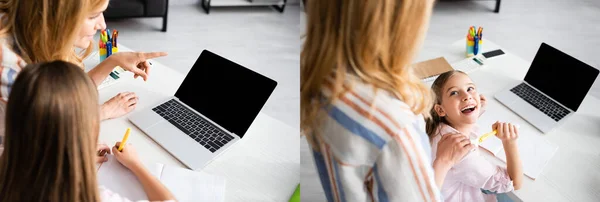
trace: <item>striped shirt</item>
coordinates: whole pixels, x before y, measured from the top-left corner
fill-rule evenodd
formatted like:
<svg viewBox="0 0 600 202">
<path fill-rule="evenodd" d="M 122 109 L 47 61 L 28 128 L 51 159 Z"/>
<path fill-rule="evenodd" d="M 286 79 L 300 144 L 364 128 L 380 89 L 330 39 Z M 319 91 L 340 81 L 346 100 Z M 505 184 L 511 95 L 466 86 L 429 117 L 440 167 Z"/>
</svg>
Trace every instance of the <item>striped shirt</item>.
<svg viewBox="0 0 600 202">
<path fill-rule="evenodd" d="M 330 105 L 321 111 L 323 118 L 318 128 L 320 136 L 316 139 L 319 150 L 313 149 L 313 155 L 323 188 L 328 201 L 441 201 L 440 193 L 434 178 L 431 157 L 431 149 L 428 137 L 424 131 L 425 125 L 423 117 L 412 112 L 408 105 L 386 92 L 382 91 L 374 92 L 372 86 L 355 81 L 350 89 Z M 323 96 L 330 96 L 331 81 L 327 81 L 323 92 Z M 353 77 L 349 77 L 346 84 L 350 81 Z"/>
<path fill-rule="evenodd" d="M 0 101 L 7 102 L 12 86 L 18 74 L 27 64 L 13 51 L 12 46 L 12 42 L 11 37 L 4 37 L 0 39 Z"/>
<path fill-rule="evenodd" d="M 5 118 L 6 106 L 10 92 L 11 92 L 11 88 L 18 74 L 27 64 L 12 50 L 12 37 L 2 37 L 0 40 L 0 155 L 3 151 L 3 146 L 5 130 Z"/>
</svg>

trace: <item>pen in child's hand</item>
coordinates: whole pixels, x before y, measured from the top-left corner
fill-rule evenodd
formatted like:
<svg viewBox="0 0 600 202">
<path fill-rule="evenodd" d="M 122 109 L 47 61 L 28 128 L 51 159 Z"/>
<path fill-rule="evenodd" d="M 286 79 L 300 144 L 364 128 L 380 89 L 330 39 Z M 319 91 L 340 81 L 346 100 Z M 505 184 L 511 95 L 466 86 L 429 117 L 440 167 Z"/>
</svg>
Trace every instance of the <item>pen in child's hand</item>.
<svg viewBox="0 0 600 202">
<path fill-rule="evenodd" d="M 486 139 L 491 136 L 495 135 L 497 132 L 497 130 L 493 130 L 492 132 L 487 133 L 483 135 L 478 139 L 479 143 L 481 143 Z"/>
<path fill-rule="evenodd" d="M 493 136 L 497 134 L 497 130 L 492 130 L 494 131 L 485 134 L 480 137 L 479 137 L 478 141 L 480 142 L 478 143 L 482 143 L 483 141 L 491 136 Z M 517 129 L 521 127 L 519 125 L 515 125 L 515 126 Z"/>
<path fill-rule="evenodd" d="M 122 150 L 124 147 L 128 138 L 131 129 L 129 128 L 128 127 L 122 141 L 121 142 L 118 148 L 118 151 L 122 151 Z"/>
</svg>

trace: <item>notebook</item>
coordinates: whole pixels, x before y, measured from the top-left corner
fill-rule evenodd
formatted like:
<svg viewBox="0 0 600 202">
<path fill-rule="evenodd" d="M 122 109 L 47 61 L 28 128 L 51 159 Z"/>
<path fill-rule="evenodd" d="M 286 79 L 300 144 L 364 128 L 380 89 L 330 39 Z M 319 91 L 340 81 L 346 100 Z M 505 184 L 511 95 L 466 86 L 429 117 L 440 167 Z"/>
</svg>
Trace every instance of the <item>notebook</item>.
<svg viewBox="0 0 600 202">
<path fill-rule="evenodd" d="M 439 75 L 445 72 L 454 70 L 452 66 L 448 63 L 446 59 L 442 57 L 439 57 L 434 59 L 428 60 L 413 64 L 412 67 L 414 74 L 419 78 L 426 82 L 434 81 Z"/>
<path fill-rule="evenodd" d="M 186 169 L 155 163 L 157 164 L 147 164 L 146 166 L 150 172 L 160 180 L 169 190 L 175 196 L 177 200 L 182 202 L 189 201 L 214 201 L 212 202 L 224 201 L 225 183 L 225 179 L 221 177 L 193 171 Z M 99 165 L 97 175 L 99 184 L 116 193 L 133 201 L 144 200 L 148 200 L 141 184 L 133 173 L 116 160 L 113 155 L 108 155 L 108 161 Z"/>
<path fill-rule="evenodd" d="M 534 180 L 538 177 L 548 162 L 554 155 L 558 149 L 558 147 L 537 134 L 528 134 L 524 131 L 519 131 L 520 135 L 517 140 L 519 155 L 522 162 L 524 174 Z M 478 146 L 488 151 L 506 163 L 506 157 L 501 140 L 494 136 L 488 138 Z"/>
</svg>

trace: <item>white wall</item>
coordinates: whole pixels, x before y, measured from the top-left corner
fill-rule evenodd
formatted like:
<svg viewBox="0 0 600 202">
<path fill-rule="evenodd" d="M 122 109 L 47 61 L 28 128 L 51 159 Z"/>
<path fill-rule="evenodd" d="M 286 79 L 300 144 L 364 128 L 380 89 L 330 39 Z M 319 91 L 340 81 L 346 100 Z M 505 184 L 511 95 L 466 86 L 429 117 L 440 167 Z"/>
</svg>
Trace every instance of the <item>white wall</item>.
<svg viewBox="0 0 600 202">
<path fill-rule="evenodd" d="M 197 4 L 202 0 L 169 0 L 169 4 L 172 5 L 193 5 Z M 289 0 L 287 1 L 288 5 L 299 5 L 300 0 Z M 218 0 L 212 0 L 215 1 L 220 1 Z"/>
</svg>

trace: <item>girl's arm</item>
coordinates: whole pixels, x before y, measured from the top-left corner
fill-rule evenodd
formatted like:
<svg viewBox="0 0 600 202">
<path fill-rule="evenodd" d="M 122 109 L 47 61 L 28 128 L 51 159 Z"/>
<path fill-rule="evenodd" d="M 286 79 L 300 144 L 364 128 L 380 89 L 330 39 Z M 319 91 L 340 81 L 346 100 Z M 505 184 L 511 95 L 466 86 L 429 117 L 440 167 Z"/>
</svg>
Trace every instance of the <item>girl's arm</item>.
<svg viewBox="0 0 600 202">
<path fill-rule="evenodd" d="M 510 177 L 513 182 L 514 189 L 517 190 L 521 187 L 523 178 L 522 163 L 519 156 L 517 143 L 518 133 L 517 127 L 515 125 L 508 123 L 497 122 L 491 127 L 497 131 L 497 137 L 502 141 L 505 152 L 506 158 L 507 167 L 507 171 Z"/>
<path fill-rule="evenodd" d="M 138 166 L 132 166 L 131 170 L 136 176 L 142 185 L 145 192 L 150 202 L 151 201 L 157 201 L 174 200 L 175 198 L 167 188 L 153 175 L 143 166 L 139 163 Z"/>
<path fill-rule="evenodd" d="M 150 202 L 151 201 L 158 201 L 175 200 L 175 198 L 169 190 L 154 176 L 149 172 L 139 160 L 139 158 L 135 149 L 132 145 L 128 144 L 123 147 L 122 151 L 118 151 L 117 147 L 118 148 L 121 142 L 117 142 L 115 146 L 112 148 L 112 152 L 118 161 L 133 172 L 142 185 L 145 192 Z"/>
<path fill-rule="evenodd" d="M 445 179 L 448 172 L 451 168 L 452 167 L 450 162 L 443 162 L 436 159 L 433 163 L 434 174 L 435 182 L 439 189 L 441 189 Z"/>
<path fill-rule="evenodd" d="M 513 182 L 514 189 L 517 190 L 521 188 L 523 176 L 522 163 L 520 159 L 517 146 L 517 142 L 516 141 L 508 142 L 504 142 L 503 140 L 503 144 L 505 152 L 507 164 L 507 170 L 509 175 Z"/>
<path fill-rule="evenodd" d="M 475 146 L 469 143 L 471 142 L 464 135 L 458 134 L 450 134 L 450 133 L 442 136 L 439 142 L 437 142 L 437 146 L 435 159 L 433 163 L 434 175 L 435 180 L 438 187 L 441 188 L 443 184 L 447 174 L 449 170 L 467 154 Z"/>
</svg>

